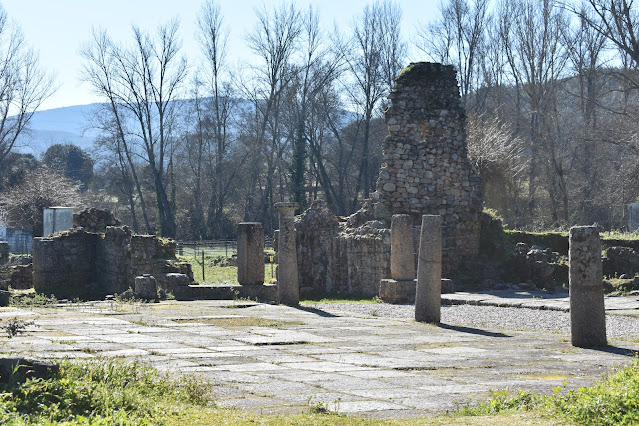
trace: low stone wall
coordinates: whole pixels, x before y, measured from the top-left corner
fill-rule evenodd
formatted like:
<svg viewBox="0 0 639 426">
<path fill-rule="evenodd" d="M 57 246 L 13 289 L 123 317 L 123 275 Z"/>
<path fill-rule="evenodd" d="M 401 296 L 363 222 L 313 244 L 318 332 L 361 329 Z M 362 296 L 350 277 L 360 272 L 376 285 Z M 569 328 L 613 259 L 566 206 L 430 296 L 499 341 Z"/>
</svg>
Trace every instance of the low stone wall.
<svg viewBox="0 0 639 426">
<path fill-rule="evenodd" d="M 32 247 L 33 271 L 33 282 L 34 288 L 38 293 L 52 294 L 59 298 L 88 297 L 87 288 L 96 283 L 96 247 L 100 238 L 99 234 L 83 232 L 66 232 L 58 236 L 34 238 Z"/>
<path fill-rule="evenodd" d="M 52 294 L 60 298 L 100 298 L 106 294 L 121 293 L 135 286 L 135 277 L 147 274 L 153 275 L 157 279 L 158 287 L 168 291 L 172 281 L 170 274 L 178 273 L 187 275 L 190 284 L 194 281 L 190 263 L 178 262 L 175 257 L 176 247 L 175 241 L 146 235 L 132 235 L 128 228 L 106 227 L 105 233 L 94 233 L 78 229 L 48 238 L 35 238 L 33 246 L 33 280 L 36 291 L 46 294 Z"/>
<path fill-rule="evenodd" d="M 296 218 L 297 246 L 299 282 L 302 287 L 311 288 L 318 293 L 330 293 L 353 294 L 371 297 L 378 295 L 380 280 L 390 275 L 390 230 L 385 228 L 380 221 L 367 221 L 356 227 L 350 227 L 348 223 L 332 214 L 321 200 L 316 200 L 308 210 Z"/>
<path fill-rule="evenodd" d="M 33 287 L 33 278 L 32 274 L 33 270 L 32 263 L 27 265 L 16 265 L 11 267 L 10 272 L 10 276 L 9 285 L 12 289 L 16 289 L 20 290 L 29 289 Z"/>
</svg>

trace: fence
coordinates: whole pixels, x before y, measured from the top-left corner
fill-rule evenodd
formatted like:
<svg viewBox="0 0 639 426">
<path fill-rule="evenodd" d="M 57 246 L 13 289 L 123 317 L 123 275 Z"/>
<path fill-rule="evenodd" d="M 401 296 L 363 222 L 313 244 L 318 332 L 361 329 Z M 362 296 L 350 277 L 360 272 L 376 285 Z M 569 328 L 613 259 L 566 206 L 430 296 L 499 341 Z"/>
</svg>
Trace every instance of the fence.
<svg viewBox="0 0 639 426">
<path fill-rule="evenodd" d="M 32 233 L 31 229 L 21 228 L 6 228 L 6 239 L 9 243 L 10 248 L 10 252 L 14 254 L 27 255 L 31 253 L 32 239 L 33 241 Z"/>
<path fill-rule="evenodd" d="M 205 282 L 224 281 L 228 279 L 235 280 L 236 276 L 219 278 L 219 270 L 215 271 L 215 265 L 221 264 L 221 266 L 235 265 L 235 262 L 222 262 L 218 263 L 218 258 L 222 257 L 231 258 L 237 254 L 237 240 L 216 240 L 212 241 L 177 241 L 177 255 L 185 257 L 191 262 L 195 276 Z M 265 240 L 265 250 L 273 250 L 273 241 L 271 237 Z M 266 267 L 267 280 L 274 276 L 274 266 L 272 263 L 270 268 Z M 265 258 L 267 263 L 274 258 Z"/>
<path fill-rule="evenodd" d="M 208 241 L 177 241 L 177 254 L 182 256 L 187 255 L 202 256 L 202 252 L 206 256 L 220 256 L 231 257 L 237 254 L 237 240 L 212 240 Z M 267 238 L 265 241 L 265 249 L 273 249 L 273 243 L 272 238 Z"/>
</svg>

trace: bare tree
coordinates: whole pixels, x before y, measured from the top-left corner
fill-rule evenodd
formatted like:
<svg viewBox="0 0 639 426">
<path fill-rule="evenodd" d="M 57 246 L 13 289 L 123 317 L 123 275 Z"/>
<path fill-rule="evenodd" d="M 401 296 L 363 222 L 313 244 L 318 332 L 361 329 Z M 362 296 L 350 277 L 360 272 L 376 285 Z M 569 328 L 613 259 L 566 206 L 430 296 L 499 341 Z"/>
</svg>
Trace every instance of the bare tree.
<svg viewBox="0 0 639 426">
<path fill-rule="evenodd" d="M 207 226 L 208 236 L 221 235 L 221 223 L 223 216 L 223 210 L 228 193 L 229 181 L 235 175 L 232 171 L 225 181 L 223 178 L 228 170 L 229 128 L 232 110 L 237 104 L 234 87 L 226 61 L 229 30 L 225 25 L 219 4 L 213 0 L 207 0 L 202 6 L 197 20 L 198 28 L 197 36 L 205 62 L 203 73 L 205 77 L 207 92 L 211 97 L 210 102 L 203 106 L 207 112 L 206 129 L 202 128 L 206 141 L 209 145 L 209 153 L 213 156 L 211 178 L 213 182 L 213 189 L 208 203 Z"/>
<path fill-rule="evenodd" d="M 434 60 L 453 65 L 457 68 L 461 91 L 463 99 L 467 99 L 468 95 L 477 87 L 475 81 L 478 77 L 479 52 L 483 43 L 488 22 L 488 0 L 450 0 L 440 3 L 439 8 L 440 17 L 429 25 L 418 30 L 416 46 Z"/>
<path fill-rule="evenodd" d="M 562 33 L 568 22 L 563 9 L 558 8 L 554 0 L 526 0 L 515 4 L 506 2 L 501 3 L 498 13 L 500 32 L 505 50 L 510 72 L 519 93 L 523 94 L 520 113 L 527 121 L 526 127 L 530 141 L 529 194 L 528 207 L 531 215 L 535 208 L 537 181 L 543 175 L 551 204 L 551 214 L 554 224 L 559 220 L 559 203 L 563 208 L 563 220 L 568 223 L 568 195 L 561 155 L 558 145 L 564 141 L 559 123 L 557 104 L 558 81 L 564 74 L 568 57 Z"/>
<path fill-rule="evenodd" d="M 0 166 L 15 146 L 19 136 L 23 133 L 34 113 L 41 105 L 54 91 L 53 77 L 41 69 L 37 53 L 28 45 L 20 28 L 10 22 L 4 9 L 0 4 Z"/>
<path fill-rule="evenodd" d="M 281 160 L 288 140 L 283 133 L 281 103 L 283 98 L 298 70 L 293 63 L 293 56 L 298 48 L 302 31 L 302 21 L 300 13 L 292 3 L 271 10 L 264 7 L 256 11 L 258 24 L 254 31 L 248 35 L 247 40 L 250 48 L 260 58 L 261 64 L 252 68 L 252 79 L 244 85 L 244 95 L 251 101 L 255 122 L 254 144 L 249 162 L 251 172 L 244 219 L 256 216 L 263 218 L 268 230 L 274 222 L 275 218 L 270 208 L 274 200 L 274 181 L 276 171 L 282 176 L 287 171 L 277 167 L 284 165 Z M 262 168 L 260 163 L 264 164 L 265 172 L 262 185 L 258 185 L 260 178 L 259 173 Z M 260 195 L 259 204 L 255 206 L 259 188 Z"/>
<path fill-rule="evenodd" d="M 56 205 L 63 205 L 75 208 L 81 207 L 83 203 L 79 184 L 43 166 L 27 173 L 22 183 L 6 192 L 0 198 L 0 214 L 5 222 L 15 227 L 29 227 L 33 229 L 34 236 L 42 236 L 43 230 L 43 209 Z"/>
<path fill-rule="evenodd" d="M 637 67 L 639 64 L 639 17 L 634 0 L 586 0 L 594 14 L 592 16 L 584 7 L 576 13 L 600 34 L 604 36 L 622 52 L 629 56 Z"/>
<path fill-rule="evenodd" d="M 103 84 L 103 79 L 89 79 L 97 93 L 109 102 L 116 105 L 113 111 L 118 109 L 124 113 L 125 117 L 119 116 L 119 137 L 124 138 L 124 121 L 132 123 L 130 132 L 141 148 L 141 152 L 152 174 L 157 204 L 157 230 L 160 235 L 175 236 L 176 229 L 173 206 L 168 197 L 166 174 L 171 165 L 170 158 L 175 140 L 174 130 L 178 104 L 176 100 L 180 93 L 186 74 L 186 59 L 179 57 L 180 43 L 178 37 L 179 22 L 173 21 L 165 25 L 161 26 L 154 37 L 133 26 L 134 44 L 129 47 L 119 47 L 110 42 L 98 45 L 99 39 L 94 38 L 94 52 L 104 51 L 104 60 L 98 63 L 98 73 L 112 72 L 111 85 Z M 85 56 L 89 62 L 88 68 L 95 64 L 94 56 L 90 55 L 91 49 L 86 49 L 90 54 Z M 102 62 L 109 64 L 109 68 L 99 69 Z"/>
<path fill-rule="evenodd" d="M 362 190 L 364 197 L 368 197 L 375 184 L 369 161 L 371 123 L 380 102 L 390 89 L 390 74 L 397 74 L 399 65 L 404 60 L 400 56 L 404 50 L 403 45 L 399 36 L 401 19 L 401 9 L 397 3 L 377 1 L 371 6 L 366 6 L 358 19 L 353 22 L 351 39 L 346 43 L 342 44 L 348 75 L 345 86 L 349 96 L 359 115 L 363 125 L 362 152 L 355 198 L 352 201 L 352 207 L 358 204 L 358 195 Z"/>
</svg>

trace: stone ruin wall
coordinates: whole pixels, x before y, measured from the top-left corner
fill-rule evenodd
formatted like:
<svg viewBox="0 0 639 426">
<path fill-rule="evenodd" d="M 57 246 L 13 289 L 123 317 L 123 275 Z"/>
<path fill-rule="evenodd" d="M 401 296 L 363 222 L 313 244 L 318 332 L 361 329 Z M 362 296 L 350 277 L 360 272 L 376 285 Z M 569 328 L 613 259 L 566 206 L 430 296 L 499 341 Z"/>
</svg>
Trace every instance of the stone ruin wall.
<svg viewBox="0 0 639 426">
<path fill-rule="evenodd" d="M 390 277 L 390 221 L 393 214 L 411 214 L 417 227 L 423 214 L 441 214 L 443 221 L 443 272 L 448 275 L 461 260 L 477 255 L 479 251 L 480 217 L 482 204 L 478 174 L 467 158 L 465 115 L 459 94 L 455 71 L 452 66 L 429 63 L 418 63 L 409 65 L 397 78 L 395 88 L 389 96 L 392 103 L 385 113 L 389 134 L 383 144 L 383 162 L 378 178 L 376 191 L 358 212 L 347 218 L 339 218 L 333 215 L 321 201 L 314 202 L 310 209 L 296 219 L 299 280 L 303 289 L 324 293 L 343 293 L 373 296 L 378 294 L 380 279 Z M 418 243 L 416 238 L 413 242 L 415 248 Z M 417 228 L 413 235 L 420 235 Z"/>
<path fill-rule="evenodd" d="M 108 294 L 121 293 L 134 286 L 135 276 L 150 274 L 156 278 L 159 288 L 171 291 L 172 274 L 186 274 L 193 283 L 193 275 L 190 263 L 178 262 L 175 256 L 176 246 L 174 241 L 146 235 L 132 235 L 128 228 L 107 226 L 103 233 L 86 231 L 82 229 L 77 229 L 47 238 L 34 238 L 32 251 L 33 265 L 33 285 L 36 291 L 46 294 L 52 294 L 60 298 L 98 298 Z"/>
<path fill-rule="evenodd" d="M 379 221 L 369 221 L 357 227 L 350 226 L 349 222 L 334 215 L 321 200 L 316 200 L 308 210 L 296 218 L 295 222 L 297 243 L 298 273 L 302 292 L 353 294 L 372 297 L 378 294 L 379 280 L 390 273 L 390 231 Z"/>
<path fill-rule="evenodd" d="M 465 112 L 459 94 L 454 67 L 431 63 L 416 63 L 408 66 L 396 80 L 396 86 L 389 96 L 392 103 L 385 113 L 389 134 L 383 144 L 383 156 L 376 189 L 374 210 L 376 218 L 388 223 L 393 214 L 409 214 L 413 216 L 417 227 L 421 222 L 421 216 L 425 214 L 441 215 L 443 220 L 443 268 L 448 273 L 463 259 L 476 256 L 479 252 L 480 217 L 482 208 L 482 198 L 478 173 L 468 159 L 465 126 Z"/>
</svg>

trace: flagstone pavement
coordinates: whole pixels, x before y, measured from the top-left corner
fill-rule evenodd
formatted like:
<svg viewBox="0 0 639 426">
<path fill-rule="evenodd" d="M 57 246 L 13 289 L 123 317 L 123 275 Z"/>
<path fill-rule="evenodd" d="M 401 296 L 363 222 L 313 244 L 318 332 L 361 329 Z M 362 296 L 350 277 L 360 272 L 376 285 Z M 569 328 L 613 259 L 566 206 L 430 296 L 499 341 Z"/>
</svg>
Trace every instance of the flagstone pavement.
<svg viewBox="0 0 639 426">
<path fill-rule="evenodd" d="M 630 362 L 639 349 L 639 297 L 606 298 L 609 323 L 616 318 L 623 322 L 626 331 L 609 334 L 609 347 L 594 349 L 572 348 L 566 321 L 567 295 L 537 296 L 526 293 L 491 292 L 445 294 L 441 325 L 416 323 L 411 317 L 414 307 L 409 305 L 363 304 L 306 304 L 295 307 L 245 301 L 164 301 L 160 303 L 134 303 L 112 302 L 72 303 L 43 308 L 0 308 L 0 326 L 13 317 L 32 322 L 25 333 L 12 338 L 0 337 L 3 352 L 43 359 L 87 359 L 122 358 L 141 361 L 161 371 L 176 375 L 196 373 L 210 381 L 213 396 L 220 405 L 267 413 L 288 413 L 308 410 L 310 404 L 324 403 L 331 409 L 342 413 L 372 417 L 406 417 L 439 413 L 454 409 L 460 404 L 481 402 L 489 398 L 492 390 L 526 390 L 548 393 L 565 383 L 567 389 L 589 385 L 612 367 Z M 499 323 L 499 317 L 525 315 L 528 322 L 548 321 L 541 310 L 556 317 L 561 326 L 545 330 L 509 322 Z M 498 320 L 476 322 L 488 313 Z"/>
</svg>

